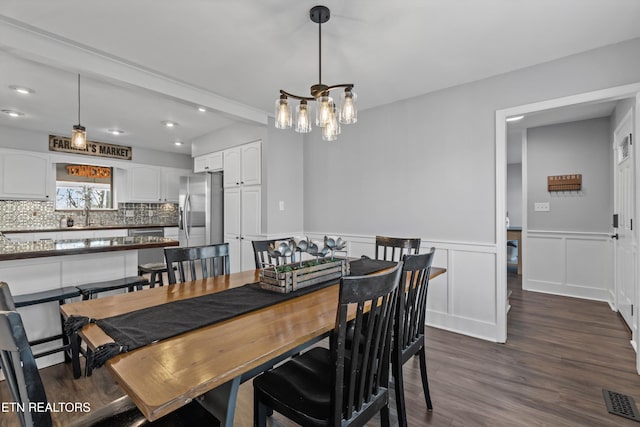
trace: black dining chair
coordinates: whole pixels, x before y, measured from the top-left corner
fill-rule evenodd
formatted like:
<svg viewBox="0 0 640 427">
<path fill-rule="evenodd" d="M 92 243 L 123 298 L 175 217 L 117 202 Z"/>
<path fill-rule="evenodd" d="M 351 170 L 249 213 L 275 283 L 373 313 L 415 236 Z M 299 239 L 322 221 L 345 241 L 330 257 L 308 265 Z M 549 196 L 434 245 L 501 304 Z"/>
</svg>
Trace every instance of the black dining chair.
<svg viewBox="0 0 640 427">
<path fill-rule="evenodd" d="M 380 236 L 376 236 L 375 251 L 375 259 L 394 261 L 400 261 L 405 254 L 418 254 L 421 242 L 421 238 L 404 238 Z"/>
<path fill-rule="evenodd" d="M 70 299 L 82 296 L 80 292 L 76 287 L 66 287 L 20 295 L 13 297 L 8 285 L 4 282 L 0 282 L 0 310 L 5 311 L 14 311 L 18 308 L 55 302 L 60 306 Z M 36 359 L 59 352 L 64 352 L 64 356 L 65 362 L 71 362 L 75 378 L 81 377 L 80 358 L 80 348 L 78 338 L 71 339 L 63 332 L 64 319 L 60 315 L 60 333 L 55 335 L 29 341 L 30 346 L 38 346 L 38 345 L 62 340 L 62 345 L 49 350 L 42 351 L 33 353 Z"/>
<path fill-rule="evenodd" d="M 403 261 L 402 277 L 400 283 L 406 286 L 400 286 L 394 326 L 392 357 L 392 375 L 394 380 L 399 426 L 407 427 L 406 405 L 405 405 L 402 367 L 414 354 L 419 356 L 422 385 L 428 412 L 433 409 L 429 390 L 425 349 L 425 328 L 426 308 L 430 271 L 436 249 L 432 247 L 427 254 L 404 255 Z"/>
<path fill-rule="evenodd" d="M 18 312 L 0 310 L 0 364 L 11 398 L 16 404 L 17 408 L 22 407 L 26 409 L 12 411 L 18 417 L 21 427 L 50 427 L 54 426 L 48 403 L 46 391 L 39 373 L 31 347 L 28 342 L 21 316 Z M 218 420 L 194 400 L 176 411 L 154 422 L 148 422 L 129 397 L 125 396 L 94 410 L 67 425 L 67 427 L 90 427 L 147 426 L 178 427 L 218 425 Z M 33 405 L 39 410 L 28 410 Z M 7 290 L 6 283 L 0 283 Z M 2 415 L 8 417 L 10 413 Z"/>
<path fill-rule="evenodd" d="M 264 240 L 256 240 L 252 241 L 256 269 L 264 268 L 265 265 L 279 265 L 293 262 L 291 256 L 274 257 L 269 252 L 269 247 L 277 241 L 288 241 L 292 239 L 292 237 L 287 237 L 287 238 Z"/>
<path fill-rule="evenodd" d="M 253 379 L 254 395 L 254 426 L 265 427 L 267 412 L 276 411 L 303 426 L 342 426 L 353 425 L 362 426 L 379 412 L 383 426 L 390 426 L 388 389 L 392 328 L 402 262 L 393 269 L 386 273 L 376 275 L 344 277 L 340 281 L 339 302 L 334 330 L 330 339 L 330 349 L 316 347 Z M 347 349 L 346 342 L 349 314 L 355 315 L 353 323 L 356 332 L 354 345 Z M 371 307 L 370 316 L 364 317 L 367 307 Z"/>
<path fill-rule="evenodd" d="M 169 284 L 174 284 L 202 278 L 206 278 L 230 273 L 230 260 L 229 247 L 228 243 L 190 247 L 172 247 L 164 249 Z"/>
</svg>

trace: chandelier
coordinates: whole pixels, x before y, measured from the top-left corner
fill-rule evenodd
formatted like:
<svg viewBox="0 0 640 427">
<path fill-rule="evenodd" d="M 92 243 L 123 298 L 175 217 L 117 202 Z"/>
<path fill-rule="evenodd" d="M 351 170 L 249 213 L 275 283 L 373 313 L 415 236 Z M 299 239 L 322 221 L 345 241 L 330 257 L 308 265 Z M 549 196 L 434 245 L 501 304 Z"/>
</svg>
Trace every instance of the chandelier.
<svg viewBox="0 0 640 427">
<path fill-rule="evenodd" d="M 72 147 L 79 149 L 85 149 L 87 145 L 86 132 L 85 127 L 80 124 L 80 74 L 78 74 L 78 124 L 73 126 L 72 132 L 71 143 Z"/>
<path fill-rule="evenodd" d="M 301 96 L 292 94 L 280 89 L 280 95 L 275 104 L 275 127 L 281 129 L 288 129 L 292 127 L 292 113 L 289 98 L 298 99 L 300 102 L 296 109 L 295 131 L 302 133 L 307 133 L 312 131 L 310 112 L 308 101 L 313 101 L 317 102 L 315 124 L 322 129 L 322 138 L 327 141 L 332 141 L 336 140 L 341 131 L 340 124 L 351 124 L 357 122 L 357 111 L 355 103 L 357 97 L 353 90 L 354 84 L 340 84 L 329 86 L 322 83 L 322 55 L 321 48 L 322 24 L 327 22 L 330 17 L 330 10 L 324 6 L 316 6 L 311 8 L 309 13 L 311 21 L 318 24 L 318 44 L 319 72 L 318 83 L 311 86 L 310 91 L 311 96 Z M 344 88 L 341 98 L 340 108 L 337 109 L 333 99 L 330 95 L 331 91 L 338 88 Z"/>
</svg>

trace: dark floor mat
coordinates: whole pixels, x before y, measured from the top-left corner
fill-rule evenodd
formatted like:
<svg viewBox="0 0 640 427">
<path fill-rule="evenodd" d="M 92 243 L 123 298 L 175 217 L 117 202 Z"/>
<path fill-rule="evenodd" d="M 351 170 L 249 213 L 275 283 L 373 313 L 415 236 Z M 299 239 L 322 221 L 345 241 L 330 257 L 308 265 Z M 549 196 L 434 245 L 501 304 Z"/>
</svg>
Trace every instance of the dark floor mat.
<svg viewBox="0 0 640 427">
<path fill-rule="evenodd" d="M 636 421 L 640 422 L 640 413 L 637 408 L 634 399 L 631 397 L 626 395 L 603 389 L 603 396 L 609 413 L 617 415 Z"/>
</svg>

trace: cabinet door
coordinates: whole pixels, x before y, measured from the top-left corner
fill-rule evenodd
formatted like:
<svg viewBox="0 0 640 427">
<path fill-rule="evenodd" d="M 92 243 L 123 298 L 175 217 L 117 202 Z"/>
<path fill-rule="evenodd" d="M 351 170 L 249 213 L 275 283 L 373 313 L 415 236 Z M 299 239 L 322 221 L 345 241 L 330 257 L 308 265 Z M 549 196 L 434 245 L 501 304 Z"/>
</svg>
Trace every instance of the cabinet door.
<svg viewBox="0 0 640 427">
<path fill-rule="evenodd" d="M 242 236 L 253 236 L 261 234 L 261 186 L 251 186 L 249 187 L 243 187 L 241 193 L 242 198 L 241 203 L 241 232 Z"/>
<path fill-rule="evenodd" d="M 240 257 L 241 263 L 240 264 L 241 271 L 255 270 L 255 260 L 252 242 L 250 239 L 245 238 L 241 238 L 240 240 L 241 252 Z"/>
<path fill-rule="evenodd" d="M 49 156 L 33 153 L 22 153 L 4 152 L 0 154 L 0 163 L 2 166 L 0 172 L 0 197 L 10 199 L 30 199 L 49 200 L 49 189 L 53 188 L 53 181 L 52 167 L 49 160 Z"/>
<path fill-rule="evenodd" d="M 233 273 L 241 271 L 241 245 L 240 240 L 238 235 L 224 235 L 224 242 L 229 244 L 230 260 L 230 269 L 231 273 Z"/>
<path fill-rule="evenodd" d="M 240 183 L 244 185 L 259 185 L 261 182 L 261 142 L 256 142 L 254 143 L 248 144 L 241 147 L 241 178 Z"/>
<path fill-rule="evenodd" d="M 161 194 L 161 168 L 150 166 L 134 166 L 129 169 L 129 176 L 130 190 L 129 197 L 130 201 L 145 202 L 158 202 L 162 201 Z"/>
<path fill-rule="evenodd" d="M 240 185 L 241 179 L 241 151 L 239 147 L 231 149 L 223 151 L 224 175 L 224 188 L 231 187 Z"/>
<path fill-rule="evenodd" d="M 194 173 L 205 172 L 212 172 L 219 171 L 223 169 L 223 152 L 218 152 L 214 153 L 208 154 L 194 158 Z"/>
<path fill-rule="evenodd" d="M 189 175 L 189 171 L 185 170 L 165 168 L 162 171 L 162 201 L 167 202 L 178 203 L 178 198 L 180 186 L 180 177 Z"/>
<path fill-rule="evenodd" d="M 194 173 L 206 172 L 208 168 L 208 158 L 207 154 L 202 156 L 198 156 L 194 158 Z"/>
<path fill-rule="evenodd" d="M 234 235 L 239 237 L 241 232 L 241 224 L 240 220 L 241 214 L 241 204 L 240 187 L 230 188 L 224 190 L 224 235 Z"/>
</svg>

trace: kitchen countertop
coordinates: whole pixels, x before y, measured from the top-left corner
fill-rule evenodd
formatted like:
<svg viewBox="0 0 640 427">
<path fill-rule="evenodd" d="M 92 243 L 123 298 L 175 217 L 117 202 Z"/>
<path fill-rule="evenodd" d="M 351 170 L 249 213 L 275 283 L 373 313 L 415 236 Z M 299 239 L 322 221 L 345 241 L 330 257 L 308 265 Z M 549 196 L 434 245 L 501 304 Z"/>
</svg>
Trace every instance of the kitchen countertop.
<svg viewBox="0 0 640 427">
<path fill-rule="evenodd" d="M 87 230 L 96 230 L 119 229 L 134 229 L 155 228 L 174 227 L 178 227 L 178 224 L 147 224 L 143 225 L 88 225 L 90 226 L 79 225 L 71 227 L 45 228 L 36 228 L 13 230 L 0 230 L 3 234 L 14 233 L 23 233 L 46 232 L 74 231 Z"/>
<path fill-rule="evenodd" d="M 179 246 L 179 241 L 168 238 L 151 236 L 136 236 L 134 237 L 112 237 L 62 240 L 43 240 L 27 242 L 6 242 L 0 243 L 0 261 L 47 257 L 56 256 L 86 254 L 116 251 L 155 248 L 161 248 L 171 246 Z"/>
</svg>

